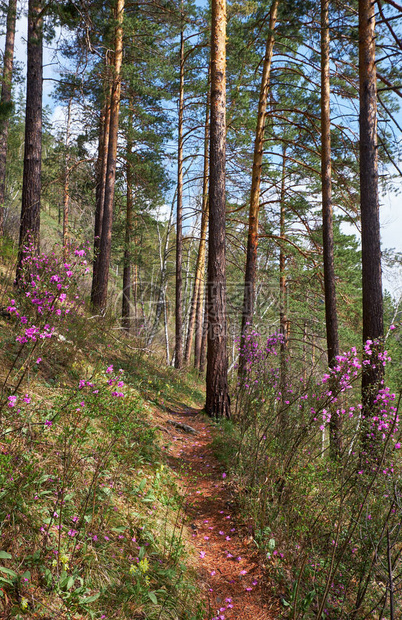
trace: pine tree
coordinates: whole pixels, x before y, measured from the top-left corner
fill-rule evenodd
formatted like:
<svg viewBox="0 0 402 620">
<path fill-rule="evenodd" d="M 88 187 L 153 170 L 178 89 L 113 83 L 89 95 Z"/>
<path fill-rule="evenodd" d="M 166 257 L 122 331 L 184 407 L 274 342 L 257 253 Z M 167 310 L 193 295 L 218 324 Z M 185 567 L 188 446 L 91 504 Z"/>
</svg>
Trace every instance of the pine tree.
<svg viewBox="0 0 402 620">
<path fill-rule="evenodd" d="M 44 5 L 42 0 L 29 0 L 28 11 L 27 69 L 27 90 L 25 124 L 25 143 L 21 214 L 19 240 L 19 250 L 16 281 L 18 283 L 23 257 L 23 246 L 30 238 L 39 251 L 41 190 L 42 140 L 42 99 L 43 87 L 42 83 L 43 75 L 43 13 Z"/>
<path fill-rule="evenodd" d="M 210 133 L 209 229 L 208 280 L 207 285 L 208 299 L 207 369 L 206 382 L 206 400 L 205 411 L 212 417 L 230 417 L 230 403 L 227 374 L 228 370 L 227 352 L 226 283 L 226 263 L 225 231 L 226 209 L 225 182 L 226 101 L 226 0 L 212 0 L 211 51 L 211 110 Z"/>
<path fill-rule="evenodd" d="M 370 340 L 380 342 L 376 347 L 377 351 L 381 349 L 383 336 L 383 309 L 379 210 L 378 177 L 377 107 L 377 95 L 375 51 L 375 4 L 369 0 L 359 0 L 359 73 L 360 95 L 360 202 L 362 237 L 362 278 L 363 300 L 363 344 Z M 365 369 L 362 381 L 363 415 L 370 416 L 376 387 L 383 377 L 383 365 L 370 363 Z"/>
<path fill-rule="evenodd" d="M 123 54 L 123 24 L 125 0 L 117 0 L 114 15 L 116 23 L 115 31 L 113 73 L 110 106 L 110 124 L 107 154 L 107 165 L 105 182 L 102 224 L 100 243 L 97 280 L 93 285 L 92 303 L 94 307 L 102 312 L 106 311 L 108 285 L 111 251 L 113 212 L 115 188 L 118 130 L 121 87 L 121 70 Z"/>
<path fill-rule="evenodd" d="M 330 65 L 329 0 L 321 0 L 321 172 L 322 194 L 323 242 L 323 262 L 326 326 L 328 363 L 331 368 L 336 364 L 336 357 L 339 353 L 338 324 L 335 281 L 333 229 L 332 196 L 331 153 L 330 87 Z M 339 456 L 341 449 L 341 434 L 340 417 L 333 411 L 330 422 L 330 438 L 331 452 L 334 457 Z"/>
<path fill-rule="evenodd" d="M 4 210 L 5 192 L 6 176 L 7 148 L 10 110 L 12 100 L 11 93 L 13 70 L 15 34 L 17 7 L 17 0 L 9 0 L 7 16 L 6 35 L 1 92 L 0 107 L 1 114 L 0 123 L 0 237 L 4 232 Z"/>
</svg>

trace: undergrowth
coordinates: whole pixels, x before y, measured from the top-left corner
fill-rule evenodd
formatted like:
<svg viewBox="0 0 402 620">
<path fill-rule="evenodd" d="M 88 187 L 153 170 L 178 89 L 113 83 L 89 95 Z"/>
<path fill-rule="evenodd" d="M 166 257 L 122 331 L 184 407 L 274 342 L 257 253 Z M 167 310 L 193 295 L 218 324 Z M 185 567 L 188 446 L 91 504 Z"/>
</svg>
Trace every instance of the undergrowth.
<svg viewBox="0 0 402 620">
<path fill-rule="evenodd" d="M 3 307 L 0 331 L 2 354 L 0 421 L 0 616 L 6 618 L 30 618 L 78 620 L 104 618 L 201 620 L 204 616 L 182 525 L 183 499 L 176 484 L 175 475 L 166 465 L 161 448 L 161 439 L 152 415 L 153 403 L 167 407 L 183 401 L 199 403 L 201 392 L 194 379 L 183 377 L 174 387 L 172 369 L 165 369 L 156 360 L 136 350 L 104 320 L 101 324 L 88 313 L 80 291 L 85 289 L 88 268 L 84 250 L 77 249 L 66 264 L 55 253 L 35 258 L 29 245 L 26 249 L 24 272 L 17 290 L 12 284 L 9 252 L 3 257 L 1 298 Z"/>
<path fill-rule="evenodd" d="M 338 357 L 336 366 L 318 379 L 313 373 L 309 378 L 297 373 L 297 367 L 291 368 L 289 359 L 281 365 L 281 336 L 275 334 L 265 342 L 255 333 L 251 333 L 242 353 L 247 356 L 246 374 L 238 381 L 235 420 L 224 424 L 215 441 L 216 455 L 230 465 L 234 496 L 245 517 L 252 522 L 254 542 L 261 552 L 261 561 L 282 602 L 282 617 L 294 620 L 393 620 L 400 617 L 402 602 L 402 531 L 401 446 L 398 411 L 400 397 L 380 382 L 371 395 L 371 408 L 368 416 L 360 403 L 361 373 L 372 364 L 386 365 L 391 361 L 387 353 L 368 341 L 361 355 L 354 349 Z M 329 432 L 333 418 L 338 419 L 343 436 L 339 452 L 336 456 L 331 451 Z"/>
</svg>

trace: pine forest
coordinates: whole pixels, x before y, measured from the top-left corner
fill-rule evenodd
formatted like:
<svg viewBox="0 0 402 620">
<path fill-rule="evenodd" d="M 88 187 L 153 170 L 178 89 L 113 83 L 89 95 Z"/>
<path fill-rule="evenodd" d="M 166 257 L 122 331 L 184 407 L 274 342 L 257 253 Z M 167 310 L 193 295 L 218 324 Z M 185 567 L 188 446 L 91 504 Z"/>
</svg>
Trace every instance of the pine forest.
<svg viewBox="0 0 402 620">
<path fill-rule="evenodd" d="M 397 620 L 402 618 L 402 424 L 399 417 L 402 394 L 402 0 L 0 0 L 0 620 Z"/>
</svg>

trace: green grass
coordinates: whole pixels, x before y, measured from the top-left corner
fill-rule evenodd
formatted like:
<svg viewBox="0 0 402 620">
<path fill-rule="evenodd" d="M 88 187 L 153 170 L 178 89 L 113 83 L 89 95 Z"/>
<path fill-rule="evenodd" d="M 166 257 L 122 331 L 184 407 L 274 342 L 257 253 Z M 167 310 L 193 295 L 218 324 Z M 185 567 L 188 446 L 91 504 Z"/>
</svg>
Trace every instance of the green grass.
<svg viewBox="0 0 402 620">
<path fill-rule="evenodd" d="M 0 431 L 0 614 L 10 618 L 75 619 L 121 618 L 159 620 L 201 620 L 205 615 L 192 562 L 192 551 L 182 527 L 183 503 L 176 476 L 167 465 L 161 448 L 162 438 L 152 414 L 156 410 L 203 406 L 203 387 L 195 373 L 177 373 L 156 356 L 132 350 L 137 344 L 123 336 L 116 337 L 113 324 L 90 319 L 88 313 L 82 312 L 58 330 L 67 340 L 54 338 L 38 345 L 34 353 L 44 359 L 38 366 L 30 362 L 29 345 L 23 351 L 13 368 L 3 392 L 3 403 L 21 378 L 16 407 L 2 406 Z M 15 338 L 20 328 L 11 318 L 3 317 L 0 324 L 2 384 L 13 365 L 18 348 Z M 116 388 L 119 368 L 123 370 L 124 387 Z M 124 391 L 124 398 L 112 396 L 113 389 Z M 116 382 L 111 387 L 107 381 L 116 373 Z M 115 373 L 105 374 L 105 369 L 112 364 Z M 2 259 L 11 260 L 5 246 Z M 78 389 L 80 379 L 90 384 Z M 23 401 L 25 393 L 32 399 L 29 403 Z M 8 278 L 8 292 L 13 292 Z"/>
</svg>

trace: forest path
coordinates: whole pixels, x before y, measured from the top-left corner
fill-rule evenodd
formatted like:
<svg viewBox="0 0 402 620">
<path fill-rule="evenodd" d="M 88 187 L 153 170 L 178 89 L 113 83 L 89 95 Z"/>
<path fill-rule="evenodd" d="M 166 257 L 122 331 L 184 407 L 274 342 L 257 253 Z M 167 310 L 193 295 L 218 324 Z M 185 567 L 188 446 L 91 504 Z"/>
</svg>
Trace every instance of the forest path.
<svg viewBox="0 0 402 620">
<path fill-rule="evenodd" d="M 197 434 L 191 434 L 168 423 L 166 427 L 171 435 L 172 443 L 167 450 L 167 457 L 171 468 L 177 473 L 186 497 L 186 520 L 192 531 L 192 538 L 198 557 L 198 571 L 202 588 L 209 606 L 210 614 L 204 619 L 227 620 L 275 620 L 280 617 L 278 598 L 273 596 L 271 586 L 261 566 L 261 558 L 246 525 L 237 521 L 235 512 L 231 508 L 231 494 L 228 487 L 226 475 L 213 453 L 212 444 L 214 429 L 198 411 L 184 407 L 181 411 L 170 411 L 166 420 L 188 425 L 197 431 Z"/>
</svg>

